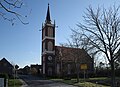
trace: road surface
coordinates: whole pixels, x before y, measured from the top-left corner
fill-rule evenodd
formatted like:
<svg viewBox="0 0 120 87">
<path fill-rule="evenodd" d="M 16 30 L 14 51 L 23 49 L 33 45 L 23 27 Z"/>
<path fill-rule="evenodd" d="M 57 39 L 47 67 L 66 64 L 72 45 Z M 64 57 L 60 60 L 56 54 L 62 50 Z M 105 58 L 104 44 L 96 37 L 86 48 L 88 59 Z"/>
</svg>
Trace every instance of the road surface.
<svg viewBox="0 0 120 87">
<path fill-rule="evenodd" d="M 46 80 L 41 78 L 29 75 L 22 75 L 18 76 L 22 79 L 22 82 L 23 80 L 25 85 L 21 86 L 24 87 L 78 87 L 76 86 L 70 85 L 63 83 L 50 80 Z"/>
</svg>

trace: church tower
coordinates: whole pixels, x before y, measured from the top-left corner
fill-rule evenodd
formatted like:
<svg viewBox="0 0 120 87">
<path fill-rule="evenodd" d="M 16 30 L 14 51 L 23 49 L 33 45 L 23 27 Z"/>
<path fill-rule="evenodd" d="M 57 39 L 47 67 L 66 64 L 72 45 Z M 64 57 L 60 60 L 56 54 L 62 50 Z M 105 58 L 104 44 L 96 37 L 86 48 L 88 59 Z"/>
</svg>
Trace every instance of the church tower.
<svg viewBox="0 0 120 87">
<path fill-rule="evenodd" d="M 51 19 L 50 14 L 50 10 L 49 5 L 48 3 L 47 16 L 46 14 L 46 19 L 44 24 L 42 24 L 42 62 L 43 70 L 42 68 L 43 75 L 47 76 L 51 76 L 55 75 L 55 21 L 53 25 Z"/>
</svg>

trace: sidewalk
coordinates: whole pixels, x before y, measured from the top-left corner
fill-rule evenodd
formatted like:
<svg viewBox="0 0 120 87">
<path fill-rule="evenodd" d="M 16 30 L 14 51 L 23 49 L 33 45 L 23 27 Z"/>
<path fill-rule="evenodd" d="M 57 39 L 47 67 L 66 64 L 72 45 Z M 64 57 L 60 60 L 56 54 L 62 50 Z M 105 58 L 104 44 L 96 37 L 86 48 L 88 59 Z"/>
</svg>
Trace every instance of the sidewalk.
<svg viewBox="0 0 120 87">
<path fill-rule="evenodd" d="M 22 82 L 23 85 L 20 87 L 28 87 L 28 86 L 25 81 L 22 80 L 22 79 L 18 79 Z"/>
</svg>

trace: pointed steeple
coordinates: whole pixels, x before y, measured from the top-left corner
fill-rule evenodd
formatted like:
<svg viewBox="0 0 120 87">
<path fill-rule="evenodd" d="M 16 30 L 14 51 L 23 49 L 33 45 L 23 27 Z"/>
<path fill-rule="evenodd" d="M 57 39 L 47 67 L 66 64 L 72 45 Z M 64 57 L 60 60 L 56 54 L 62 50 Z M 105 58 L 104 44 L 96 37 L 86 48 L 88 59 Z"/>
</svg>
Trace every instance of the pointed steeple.
<svg viewBox="0 0 120 87">
<path fill-rule="evenodd" d="M 48 6 L 46 18 L 46 22 L 49 23 L 51 22 L 50 15 L 49 3 L 48 2 Z"/>
</svg>

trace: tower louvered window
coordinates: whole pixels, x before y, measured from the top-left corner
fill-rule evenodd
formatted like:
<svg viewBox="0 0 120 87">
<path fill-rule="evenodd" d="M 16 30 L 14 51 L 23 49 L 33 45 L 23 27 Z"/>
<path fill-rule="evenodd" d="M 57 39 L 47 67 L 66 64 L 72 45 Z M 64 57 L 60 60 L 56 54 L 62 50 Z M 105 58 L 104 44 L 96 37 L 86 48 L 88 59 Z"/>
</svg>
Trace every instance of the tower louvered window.
<svg viewBox="0 0 120 87">
<path fill-rule="evenodd" d="M 53 49 L 53 45 L 51 41 L 49 41 L 48 44 L 48 51 L 52 51 Z"/>
<path fill-rule="evenodd" d="M 52 27 L 49 27 L 48 30 L 48 35 L 49 37 L 53 37 L 53 31 Z"/>
</svg>

